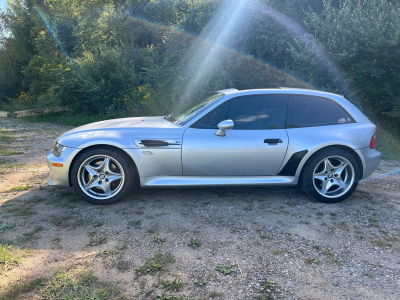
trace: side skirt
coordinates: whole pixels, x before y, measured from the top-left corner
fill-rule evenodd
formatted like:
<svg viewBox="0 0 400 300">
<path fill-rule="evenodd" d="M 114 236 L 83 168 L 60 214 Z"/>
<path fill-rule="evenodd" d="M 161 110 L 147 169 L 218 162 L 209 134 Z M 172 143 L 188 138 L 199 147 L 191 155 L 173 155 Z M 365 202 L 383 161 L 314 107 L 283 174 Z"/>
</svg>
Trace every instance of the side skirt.
<svg viewBox="0 0 400 300">
<path fill-rule="evenodd" d="M 154 177 L 148 177 L 140 178 L 141 186 L 142 188 L 163 187 L 211 187 L 234 186 L 293 186 L 298 184 L 298 177 L 294 176 L 156 176 Z"/>
</svg>

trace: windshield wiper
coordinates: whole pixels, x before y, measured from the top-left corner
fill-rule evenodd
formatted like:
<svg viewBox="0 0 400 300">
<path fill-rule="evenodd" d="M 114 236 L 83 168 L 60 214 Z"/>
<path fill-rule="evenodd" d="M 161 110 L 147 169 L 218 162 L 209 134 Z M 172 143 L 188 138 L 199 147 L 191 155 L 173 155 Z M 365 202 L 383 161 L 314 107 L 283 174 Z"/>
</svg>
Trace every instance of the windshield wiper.
<svg viewBox="0 0 400 300">
<path fill-rule="evenodd" d="M 172 112 L 171 114 L 169 114 L 165 116 L 162 117 L 166 120 L 169 120 L 173 114 Z"/>
</svg>

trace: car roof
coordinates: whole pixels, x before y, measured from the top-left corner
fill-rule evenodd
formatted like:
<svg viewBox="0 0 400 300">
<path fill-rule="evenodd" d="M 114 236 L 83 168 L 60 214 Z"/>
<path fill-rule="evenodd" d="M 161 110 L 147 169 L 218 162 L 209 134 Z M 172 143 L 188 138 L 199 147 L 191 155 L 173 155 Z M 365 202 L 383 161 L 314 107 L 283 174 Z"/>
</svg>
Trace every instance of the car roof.
<svg viewBox="0 0 400 300">
<path fill-rule="evenodd" d="M 322 96 L 324 93 L 326 96 L 331 95 L 342 97 L 345 97 L 342 95 L 340 95 L 322 91 L 311 89 L 301 88 L 281 87 L 278 88 L 256 89 L 240 90 L 233 88 L 216 91 L 216 93 L 219 93 L 227 95 L 234 94 L 242 95 L 249 94 L 257 94 L 265 92 L 271 93 L 274 92 L 282 93 L 295 94 L 303 94 L 314 95 L 317 93 Z"/>
</svg>

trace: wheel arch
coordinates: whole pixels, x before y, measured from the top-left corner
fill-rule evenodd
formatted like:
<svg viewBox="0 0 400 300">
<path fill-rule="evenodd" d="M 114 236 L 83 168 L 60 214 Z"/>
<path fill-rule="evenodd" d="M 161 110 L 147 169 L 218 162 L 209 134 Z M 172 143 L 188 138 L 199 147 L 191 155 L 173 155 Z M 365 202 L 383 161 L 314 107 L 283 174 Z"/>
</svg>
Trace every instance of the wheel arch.
<svg viewBox="0 0 400 300">
<path fill-rule="evenodd" d="M 299 177 L 302 175 L 304 167 L 309 159 L 311 159 L 313 156 L 321 151 L 331 148 L 338 148 L 348 152 L 348 153 L 352 155 L 357 162 L 360 169 L 360 178 L 357 179 L 358 182 L 363 176 L 364 170 L 364 166 L 360 156 L 359 155 L 355 150 L 348 146 L 336 144 L 335 145 L 331 145 L 323 147 L 313 152 L 308 156 L 306 160 L 299 165 L 299 170 L 298 171 Z"/>
<path fill-rule="evenodd" d="M 81 149 L 74 157 L 71 162 L 70 165 L 68 172 L 68 180 L 70 188 L 72 186 L 71 181 L 71 170 L 73 165 L 78 157 L 83 153 L 89 150 L 96 148 L 106 148 L 114 150 L 122 154 L 127 160 L 133 164 L 134 168 L 135 175 L 135 179 L 134 186 L 139 188 L 140 184 L 140 179 L 138 169 L 135 162 L 131 156 L 123 149 L 113 145 L 105 144 L 95 144 L 97 145 L 92 145 Z"/>
</svg>

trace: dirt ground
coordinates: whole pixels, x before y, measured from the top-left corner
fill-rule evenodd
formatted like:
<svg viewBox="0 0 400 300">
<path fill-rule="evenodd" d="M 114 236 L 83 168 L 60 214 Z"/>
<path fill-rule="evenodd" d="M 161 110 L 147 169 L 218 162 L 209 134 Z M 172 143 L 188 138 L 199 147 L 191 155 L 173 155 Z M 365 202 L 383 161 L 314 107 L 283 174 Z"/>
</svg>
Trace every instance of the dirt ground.
<svg viewBox="0 0 400 300">
<path fill-rule="evenodd" d="M 383 161 L 378 169 L 370 178 L 359 183 L 357 190 L 350 198 L 339 204 L 318 203 L 297 188 L 223 188 L 201 189 L 145 189 L 134 192 L 116 204 L 104 206 L 91 205 L 78 198 L 72 188 L 56 188 L 47 185 L 48 170 L 46 163 L 46 152 L 52 148 L 54 138 L 70 128 L 41 123 L 28 123 L 21 120 L 0 119 L 0 126 L 4 134 L 15 137 L 11 142 L 1 143 L 2 147 L 23 153 L 0 157 L 0 240 L 17 241 L 18 247 L 33 249 L 31 254 L 23 257 L 20 264 L 0 273 L 0 291 L 40 276 L 51 276 L 57 269 L 77 266 L 92 271 L 102 281 L 117 287 L 130 299 L 172 299 L 164 295 L 182 297 L 177 299 L 400 299 L 400 163 L 393 161 Z M 146 263 L 157 253 L 169 257 L 164 265 L 154 272 Z M 184 285 L 168 289 L 162 282 L 177 279 Z M 21 295 L 22 300 L 40 298 L 36 293 Z"/>
</svg>

